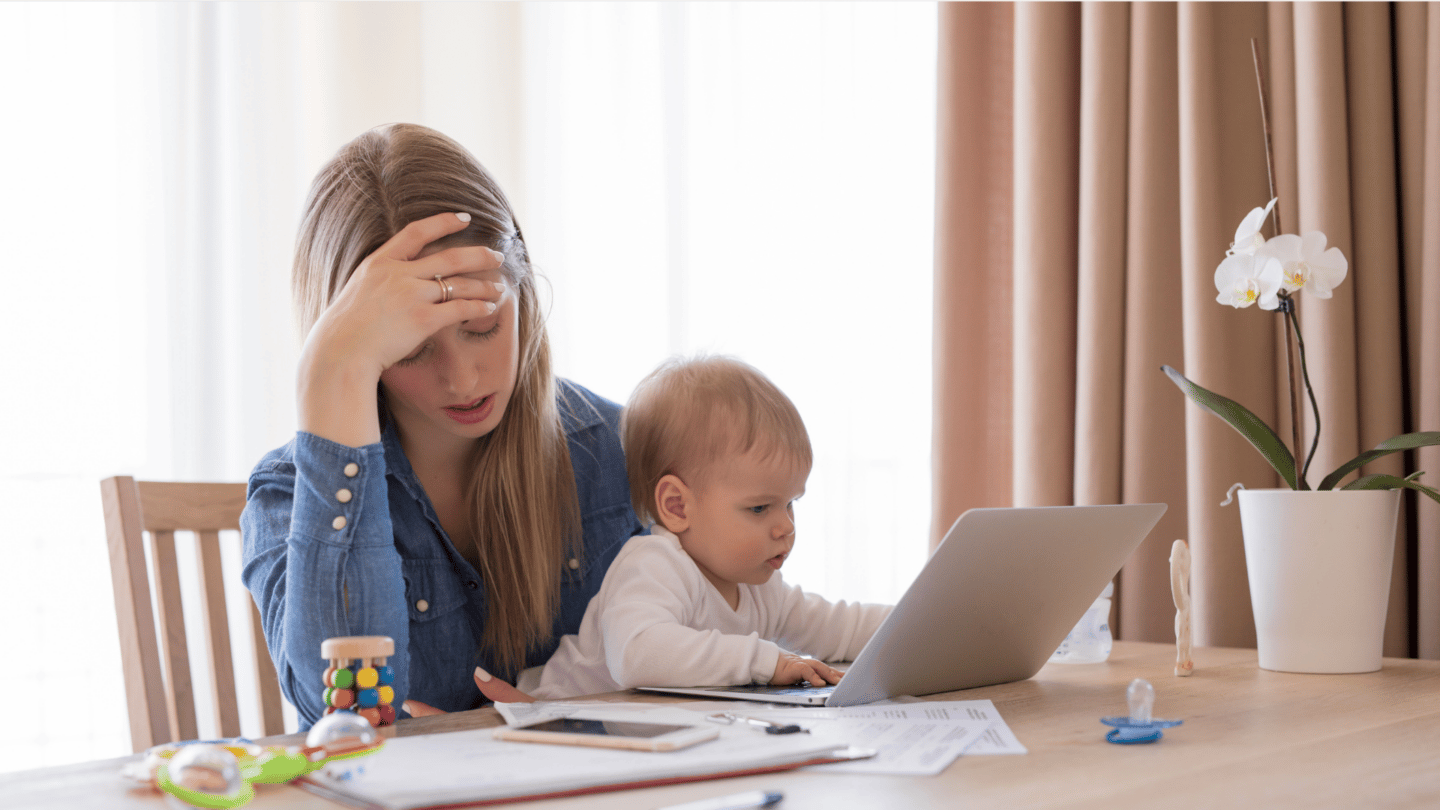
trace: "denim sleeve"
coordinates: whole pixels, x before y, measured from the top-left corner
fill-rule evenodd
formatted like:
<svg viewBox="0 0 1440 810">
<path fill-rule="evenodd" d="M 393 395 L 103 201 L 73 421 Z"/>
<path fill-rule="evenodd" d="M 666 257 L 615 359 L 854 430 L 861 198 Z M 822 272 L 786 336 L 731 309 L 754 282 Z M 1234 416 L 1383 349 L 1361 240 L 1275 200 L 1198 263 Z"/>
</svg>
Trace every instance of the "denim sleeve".
<svg viewBox="0 0 1440 810">
<path fill-rule="evenodd" d="M 259 607 L 266 639 L 285 697 L 296 707 L 304 730 L 324 713 L 322 676 L 328 665 L 320 656 L 321 641 L 335 636 L 386 635 L 395 641 L 395 655 L 386 661 L 395 669 L 394 704 L 398 709 L 408 692 L 408 625 L 400 560 L 394 541 L 382 444 L 352 448 L 301 431 L 293 444 L 293 461 L 282 457 L 262 462 L 251 475 L 245 509 L 242 515 L 243 580 Z"/>
</svg>

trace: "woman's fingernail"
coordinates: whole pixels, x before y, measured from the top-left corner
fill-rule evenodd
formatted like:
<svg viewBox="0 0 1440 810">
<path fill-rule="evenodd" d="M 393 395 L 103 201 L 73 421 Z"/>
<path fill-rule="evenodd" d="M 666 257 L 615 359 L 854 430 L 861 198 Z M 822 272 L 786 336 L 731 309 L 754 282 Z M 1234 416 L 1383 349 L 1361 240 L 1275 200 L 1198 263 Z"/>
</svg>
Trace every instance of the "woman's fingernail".
<svg viewBox="0 0 1440 810">
<path fill-rule="evenodd" d="M 402 703 L 401 709 L 408 714 L 411 714 L 413 717 L 413 712 L 411 710 L 409 702 L 407 701 Z"/>
<path fill-rule="evenodd" d="M 496 303 L 487 301 L 486 303 L 487 313 L 492 313 L 496 311 L 497 307 Z M 485 679 L 488 680 L 488 678 Z"/>
<path fill-rule="evenodd" d="M 504 282 L 492 282 L 495 288 L 497 294 L 502 295 L 506 292 L 507 286 Z"/>
<path fill-rule="evenodd" d="M 490 251 L 497 261 L 503 262 L 506 256 L 501 252 L 497 251 L 493 249 L 487 248 Z"/>
<path fill-rule="evenodd" d="M 472 217 L 469 213 L 465 212 L 459 212 L 455 214 L 459 220 L 466 223 L 470 222 Z"/>
<path fill-rule="evenodd" d="M 476 678 L 483 682 L 488 682 L 492 680 L 492 676 L 482 668 L 477 666 L 474 672 Z"/>
</svg>

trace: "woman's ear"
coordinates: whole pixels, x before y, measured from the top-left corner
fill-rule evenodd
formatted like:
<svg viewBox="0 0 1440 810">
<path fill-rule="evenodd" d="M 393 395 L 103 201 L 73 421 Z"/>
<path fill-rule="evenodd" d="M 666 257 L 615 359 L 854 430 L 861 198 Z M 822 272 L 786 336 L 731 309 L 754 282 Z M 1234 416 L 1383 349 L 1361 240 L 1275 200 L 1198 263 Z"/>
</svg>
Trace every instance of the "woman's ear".
<svg viewBox="0 0 1440 810">
<path fill-rule="evenodd" d="M 657 483 L 655 491 L 655 508 L 660 521 L 666 529 L 677 535 L 687 530 L 690 523 L 689 512 L 693 498 L 692 490 L 675 474 L 667 474 Z"/>
</svg>

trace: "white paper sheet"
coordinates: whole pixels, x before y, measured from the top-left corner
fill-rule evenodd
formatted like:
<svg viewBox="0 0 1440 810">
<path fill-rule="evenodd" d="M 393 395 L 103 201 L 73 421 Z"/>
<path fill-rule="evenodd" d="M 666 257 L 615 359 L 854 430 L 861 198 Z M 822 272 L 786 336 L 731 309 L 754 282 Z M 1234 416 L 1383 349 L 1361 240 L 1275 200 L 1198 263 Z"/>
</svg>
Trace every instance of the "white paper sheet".
<svg viewBox="0 0 1440 810">
<path fill-rule="evenodd" d="M 875 758 L 811 767 L 839 772 L 906 775 L 931 775 L 940 773 L 961 755 L 1025 754 L 1026 750 L 1010 730 L 990 700 L 952 701 L 925 701 L 913 698 L 899 699 L 846 708 L 796 707 L 745 701 L 714 701 L 667 703 L 606 703 L 588 704 L 549 702 L 530 704 L 497 704 L 497 708 L 510 724 L 532 722 L 548 717 L 600 710 L 642 714 L 651 722 L 695 722 L 696 716 L 722 712 L 802 725 L 810 735 L 768 735 L 761 729 L 752 728 L 750 733 L 768 736 L 808 736 L 879 751 Z"/>
<path fill-rule="evenodd" d="M 844 708 L 786 709 L 769 709 L 750 713 L 770 719 L 791 718 L 788 722 L 798 722 L 795 718 L 811 717 L 855 720 L 859 719 L 939 723 L 955 725 L 981 723 L 988 726 L 964 752 L 968 755 L 1024 754 L 1028 752 L 1015 736 L 990 700 L 948 701 L 930 701 L 903 698 L 894 700 Z"/>
</svg>

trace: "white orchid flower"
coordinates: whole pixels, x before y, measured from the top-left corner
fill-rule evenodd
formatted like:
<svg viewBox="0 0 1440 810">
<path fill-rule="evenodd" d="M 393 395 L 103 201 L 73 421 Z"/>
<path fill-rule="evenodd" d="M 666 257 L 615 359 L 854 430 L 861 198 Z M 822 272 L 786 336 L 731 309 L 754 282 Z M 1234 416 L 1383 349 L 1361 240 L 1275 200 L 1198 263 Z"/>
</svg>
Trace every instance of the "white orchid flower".
<svg viewBox="0 0 1440 810">
<path fill-rule="evenodd" d="M 1253 255 L 1266 241 L 1260 233 L 1265 220 L 1279 199 L 1273 198 L 1262 208 L 1256 208 L 1251 210 L 1242 221 L 1235 231 L 1234 241 L 1226 255 Z"/>
<path fill-rule="evenodd" d="M 1266 271 L 1271 277 L 1269 281 L 1290 292 L 1302 289 L 1318 298 L 1326 299 L 1332 297 L 1332 290 L 1345 279 L 1349 264 L 1338 247 L 1326 248 L 1327 238 L 1322 232 L 1312 231 L 1300 236 L 1289 234 L 1278 235 L 1265 243 L 1260 253 L 1276 260 Z"/>
<path fill-rule="evenodd" d="M 1251 254 L 1236 253 L 1226 257 L 1215 270 L 1214 279 L 1218 294 L 1216 299 L 1218 303 L 1230 305 L 1235 308 L 1244 308 L 1258 303 L 1262 309 L 1273 310 L 1278 307 L 1278 297 L 1280 269 L 1278 260 L 1271 256 L 1259 253 Z"/>
</svg>

